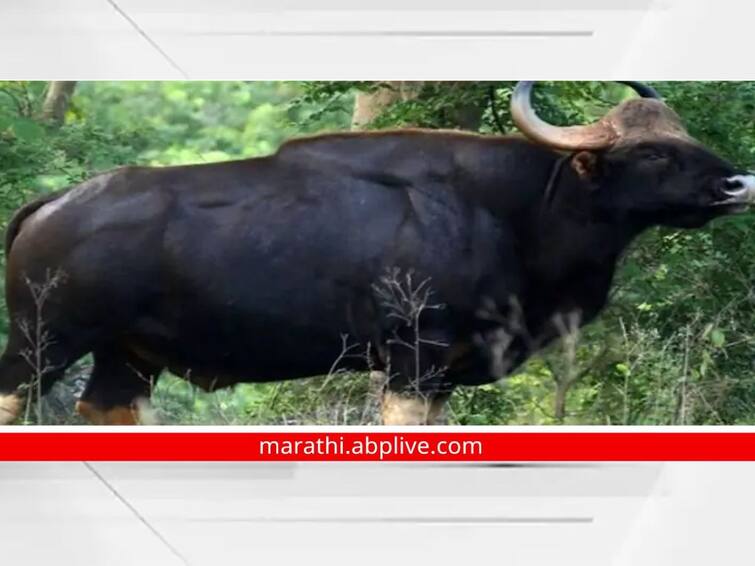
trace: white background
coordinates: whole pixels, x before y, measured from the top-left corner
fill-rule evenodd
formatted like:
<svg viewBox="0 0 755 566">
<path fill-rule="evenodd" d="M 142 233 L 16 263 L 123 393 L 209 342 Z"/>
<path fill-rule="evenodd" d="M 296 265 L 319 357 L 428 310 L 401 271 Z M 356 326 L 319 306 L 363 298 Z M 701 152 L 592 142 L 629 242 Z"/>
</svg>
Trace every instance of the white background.
<svg viewBox="0 0 755 566">
<path fill-rule="evenodd" d="M 384 0 L 378 1 L 308 0 L 0 0 L 0 77 L 8 79 L 292 79 L 467 80 L 496 79 L 622 79 L 655 80 L 694 79 L 755 79 L 753 56 L 755 4 L 742 0 L 560 0 Z"/>
<path fill-rule="evenodd" d="M 602 464 L 498 467 L 376 464 L 95 464 L 75 463 L 0 463 L 0 564 L 204 565 L 243 564 L 263 560 L 268 564 L 460 564 L 670 566 L 753 564 L 750 510 L 755 507 L 755 465 L 728 463 Z M 0 79 L 140 79 L 505 80 L 520 79 L 755 80 L 755 6 L 742 0 L 469 0 L 465 2 L 392 0 L 378 2 L 291 0 L 0 0 Z"/>
<path fill-rule="evenodd" d="M 478 563 L 523 566 L 597 566 L 752 565 L 750 510 L 755 506 L 755 491 L 750 487 L 755 471 L 755 463 L 562 463 L 497 466 L 467 464 L 323 463 L 18 463 L 0 464 L 0 538 L 3 563 L 41 565 L 189 565 L 326 563 L 331 565 L 424 564 L 452 565 Z"/>
</svg>

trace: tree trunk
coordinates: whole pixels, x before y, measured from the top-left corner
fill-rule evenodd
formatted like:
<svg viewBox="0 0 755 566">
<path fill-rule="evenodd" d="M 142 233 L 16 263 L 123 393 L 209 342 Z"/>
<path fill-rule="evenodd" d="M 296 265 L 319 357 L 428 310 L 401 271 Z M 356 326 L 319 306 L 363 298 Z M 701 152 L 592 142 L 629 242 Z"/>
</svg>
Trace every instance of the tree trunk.
<svg viewBox="0 0 755 566">
<path fill-rule="evenodd" d="M 54 126 L 58 127 L 63 124 L 67 110 L 77 82 L 75 81 L 51 81 L 48 85 L 47 92 L 42 106 L 41 115 L 42 120 Z"/>
<path fill-rule="evenodd" d="M 452 89 L 463 87 L 464 83 L 454 82 L 447 82 L 429 83 L 418 81 L 388 81 L 384 87 L 372 92 L 360 92 L 356 97 L 352 119 L 352 129 L 362 129 L 366 127 L 395 102 L 410 100 L 418 96 L 424 85 L 436 85 L 441 88 Z M 472 101 L 460 103 L 454 107 L 447 109 L 448 119 L 451 123 L 450 127 L 473 131 L 478 131 L 480 127 L 484 109 L 484 105 Z"/>
<path fill-rule="evenodd" d="M 554 403 L 554 416 L 556 423 L 563 424 L 566 414 L 566 406 L 568 394 L 570 386 L 568 382 L 561 381 L 557 379 L 556 384 Z"/>
<path fill-rule="evenodd" d="M 352 129 L 363 129 L 379 116 L 384 110 L 396 102 L 408 100 L 417 96 L 423 82 L 401 81 L 390 81 L 384 84 L 388 85 L 372 92 L 361 92 L 357 94 L 352 117 Z"/>
</svg>

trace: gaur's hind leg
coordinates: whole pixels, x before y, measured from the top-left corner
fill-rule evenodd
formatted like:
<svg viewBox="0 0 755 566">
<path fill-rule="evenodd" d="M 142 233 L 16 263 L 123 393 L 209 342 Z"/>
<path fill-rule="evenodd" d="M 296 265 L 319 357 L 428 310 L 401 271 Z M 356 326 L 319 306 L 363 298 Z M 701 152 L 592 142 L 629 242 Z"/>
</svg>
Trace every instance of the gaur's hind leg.
<svg viewBox="0 0 755 566">
<path fill-rule="evenodd" d="M 86 388 L 77 405 L 77 412 L 92 424 L 103 425 L 131 425 L 145 423 L 147 417 L 144 413 L 153 388 L 163 368 L 148 362 L 130 353 L 118 348 L 103 348 L 94 351 L 94 368 Z"/>
<path fill-rule="evenodd" d="M 15 323 L 11 328 L 6 349 L 0 357 L 0 425 L 9 424 L 22 414 L 30 402 L 34 401 L 40 394 L 45 395 L 56 381 L 64 375 L 65 370 L 87 352 L 84 346 L 77 347 L 74 343 L 52 329 L 47 329 L 45 336 L 39 337 L 28 327 L 25 331 Z M 33 343 L 38 338 L 40 342 L 38 346 Z"/>
</svg>

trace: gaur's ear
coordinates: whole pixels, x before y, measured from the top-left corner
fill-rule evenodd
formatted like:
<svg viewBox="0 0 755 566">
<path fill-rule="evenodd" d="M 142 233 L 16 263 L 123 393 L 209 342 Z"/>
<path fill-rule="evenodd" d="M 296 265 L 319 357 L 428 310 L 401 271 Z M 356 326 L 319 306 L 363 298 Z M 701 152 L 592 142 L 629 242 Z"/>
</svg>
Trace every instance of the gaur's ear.
<svg viewBox="0 0 755 566">
<path fill-rule="evenodd" d="M 598 157 L 594 153 L 586 151 L 581 151 L 574 155 L 571 160 L 571 165 L 580 178 L 586 181 L 594 180 L 598 175 Z"/>
</svg>

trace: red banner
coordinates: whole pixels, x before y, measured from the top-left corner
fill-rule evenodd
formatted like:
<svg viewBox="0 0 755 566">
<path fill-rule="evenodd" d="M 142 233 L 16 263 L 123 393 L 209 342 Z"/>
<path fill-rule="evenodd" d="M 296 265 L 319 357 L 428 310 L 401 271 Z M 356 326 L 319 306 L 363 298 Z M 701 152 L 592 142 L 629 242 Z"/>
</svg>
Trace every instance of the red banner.
<svg viewBox="0 0 755 566">
<path fill-rule="evenodd" d="M 755 432 L 410 432 L 355 432 L 332 430 L 320 432 L 198 432 L 194 431 L 180 432 L 0 432 L 0 460 L 13 461 L 487 461 L 755 461 Z"/>
</svg>

